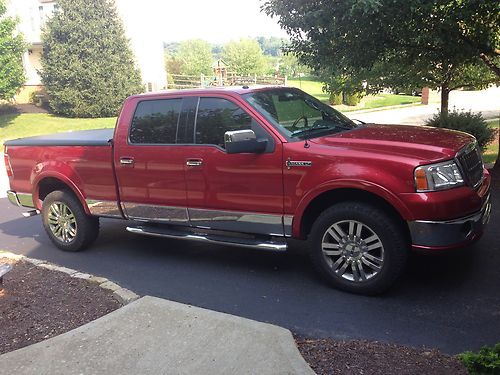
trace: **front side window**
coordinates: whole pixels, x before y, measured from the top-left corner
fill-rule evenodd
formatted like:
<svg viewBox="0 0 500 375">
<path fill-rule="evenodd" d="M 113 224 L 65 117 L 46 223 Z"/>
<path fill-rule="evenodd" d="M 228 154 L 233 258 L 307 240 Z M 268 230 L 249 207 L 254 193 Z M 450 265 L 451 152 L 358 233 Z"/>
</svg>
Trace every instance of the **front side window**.
<svg viewBox="0 0 500 375">
<path fill-rule="evenodd" d="M 132 122 L 129 139 L 131 143 L 140 144 L 172 144 L 176 143 L 176 138 L 177 128 L 181 107 L 182 99 L 166 99 L 162 100 L 149 100 L 140 102 L 137 106 Z"/>
<path fill-rule="evenodd" d="M 252 129 L 253 120 L 250 115 L 237 105 L 231 101 L 221 98 L 205 98 L 201 97 L 198 107 L 198 111 L 195 128 L 195 144 L 212 144 L 224 148 L 224 133 L 228 131 Z"/>
</svg>

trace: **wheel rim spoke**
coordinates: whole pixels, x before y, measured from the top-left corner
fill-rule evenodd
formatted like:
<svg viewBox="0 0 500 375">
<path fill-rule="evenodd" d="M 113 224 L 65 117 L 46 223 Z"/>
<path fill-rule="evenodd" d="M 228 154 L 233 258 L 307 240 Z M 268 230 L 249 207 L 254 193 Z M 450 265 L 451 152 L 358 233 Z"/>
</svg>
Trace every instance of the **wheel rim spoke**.
<svg viewBox="0 0 500 375">
<path fill-rule="evenodd" d="M 362 262 L 375 271 L 379 272 L 381 268 L 375 264 L 365 258 L 362 258 Z"/>
<path fill-rule="evenodd" d="M 361 260 L 358 260 L 357 262 L 361 277 L 361 280 L 365 281 L 366 279 L 367 281 L 367 276 L 363 268 Z"/>
<path fill-rule="evenodd" d="M 355 283 L 360 283 L 365 282 L 378 274 L 381 270 L 384 264 L 384 246 L 379 236 L 370 227 L 365 224 L 355 220 L 344 220 L 333 223 L 324 233 L 321 245 L 323 255 L 332 271 L 338 276 Z"/>
</svg>

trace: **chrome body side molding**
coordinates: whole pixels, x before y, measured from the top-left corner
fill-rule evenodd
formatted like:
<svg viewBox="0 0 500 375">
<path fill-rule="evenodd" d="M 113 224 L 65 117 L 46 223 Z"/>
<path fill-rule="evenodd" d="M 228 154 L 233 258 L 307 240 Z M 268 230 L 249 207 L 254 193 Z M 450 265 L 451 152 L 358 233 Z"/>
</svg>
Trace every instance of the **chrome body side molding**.
<svg viewBox="0 0 500 375">
<path fill-rule="evenodd" d="M 284 234 L 286 237 L 290 237 L 292 236 L 292 232 L 293 216 L 291 215 L 284 215 L 283 218 L 283 224 Z"/>
<path fill-rule="evenodd" d="M 249 212 L 226 211 L 188 208 L 189 219 L 192 226 L 197 227 L 228 231 L 259 234 L 274 236 L 284 236 L 283 216 L 281 215 L 255 213 Z"/>
<path fill-rule="evenodd" d="M 135 203 L 122 202 L 123 211 L 126 218 L 139 221 L 146 221 L 184 225 L 189 225 L 189 220 L 187 208 L 154 205 L 150 205 Z"/>
<path fill-rule="evenodd" d="M 86 203 L 88 207 L 91 214 L 95 216 L 111 217 L 116 218 L 123 218 L 122 214 L 119 207 L 118 202 L 114 201 L 106 201 L 102 200 L 86 199 Z"/>
</svg>

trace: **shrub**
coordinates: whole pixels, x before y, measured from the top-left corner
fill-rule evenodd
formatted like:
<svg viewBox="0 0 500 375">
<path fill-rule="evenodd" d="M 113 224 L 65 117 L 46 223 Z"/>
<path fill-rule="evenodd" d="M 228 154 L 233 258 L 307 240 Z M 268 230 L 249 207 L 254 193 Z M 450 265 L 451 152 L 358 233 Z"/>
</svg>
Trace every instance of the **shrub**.
<svg viewBox="0 0 500 375">
<path fill-rule="evenodd" d="M 489 127 L 481 113 L 475 114 L 469 111 L 463 112 L 454 109 L 453 111 L 447 114 L 438 113 L 425 123 L 426 125 L 441 128 L 456 130 L 468 133 L 475 137 L 482 151 L 484 151 L 489 143 L 495 138 L 495 130 Z"/>
<path fill-rule="evenodd" d="M 342 104 L 342 92 L 338 92 L 340 93 L 331 93 L 329 97 L 329 104 L 332 105 L 338 105 Z"/>
<path fill-rule="evenodd" d="M 344 100 L 344 104 L 348 105 L 349 106 L 356 106 L 360 101 L 362 97 L 362 95 L 358 93 L 354 93 L 352 94 L 346 94 Z"/>
<path fill-rule="evenodd" d="M 471 375 L 492 375 L 500 373 L 500 343 L 498 343 L 493 347 L 483 346 L 478 353 L 468 351 L 457 355 L 458 359 L 463 363 Z"/>
<path fill-rule="evenodd" d="M 0 101 L 0 115 L 16 114 L 18 111 L 15 106 L 9 103 L 1 103 Z"/>
</svg>

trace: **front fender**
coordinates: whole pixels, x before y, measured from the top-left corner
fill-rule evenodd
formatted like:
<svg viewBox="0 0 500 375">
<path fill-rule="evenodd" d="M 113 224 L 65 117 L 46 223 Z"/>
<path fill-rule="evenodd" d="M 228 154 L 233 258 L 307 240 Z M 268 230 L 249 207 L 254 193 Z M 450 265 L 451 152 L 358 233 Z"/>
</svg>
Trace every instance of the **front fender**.
<svg viewBox="0 0 500 375">
<path fill-rule="evenodd" d="M 329 181 L 322 183 L 307 193 L 301 200 L 295 212 L 292 227 L 292 237 L 300 237 L 302 220 L 304 213 L 311 202 L 323 193 L 340 189 L 353 189 L 368 192 L 373 194 L 384 200 L 396 210 L 405 221 L 412 216 L 408 208 L 398 196 L 383 186 L 370 181 L 354 179 L 336 179 L 338 180 Z"/>
</svg>

